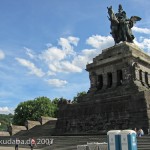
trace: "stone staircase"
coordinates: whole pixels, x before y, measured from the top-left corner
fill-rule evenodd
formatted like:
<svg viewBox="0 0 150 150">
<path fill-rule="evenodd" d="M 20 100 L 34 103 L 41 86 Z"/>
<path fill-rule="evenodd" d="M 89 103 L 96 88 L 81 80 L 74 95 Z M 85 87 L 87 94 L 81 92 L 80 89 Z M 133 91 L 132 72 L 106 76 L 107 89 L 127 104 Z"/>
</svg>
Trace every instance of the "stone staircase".
<svg viewBox="0 0 150 150">
<path fill-rule="evenodd" d="M 51 146 L 41 143 L 43 144 L 37 144 L 37 147 L 34 149 L 49 150 L 77 150 L 77 145 L 83 145 L 87 143 L 88 142 L 107 142 L 107 136 L 105 135 L 86 135 L 82 136 L 39 136 L 34 138 L 38 140 L 37 141 L 38 143 L 40 138 L 40 140 L 47 139 L 54 139 L 54 141 L 52 145 L 49 145 Z M 138 150 L 150 150 L 150 136 L 146 135 L 142 137 L 140 137 L 137 139 L 138 143 Z M 19 136 L 20 140 L 25 140 L 29 139 L 29 137 L 27 136 Z M 0 140 L 4 139 L 7 140 L 11 138 L 15 139 L 15 137 L 13 136 L 11 137 L 0 137 Z M 27 145 L 20 145 L 20 147 L 29 148 L 29 146 Z M 9 146 L 7 145 L 2 145 L 5 146 Z M 31 137 L 33 135 L 29 136 Z M 13 145 L 8 145 L 11 146 Z"/>
<path fill-rule="evenodd" d="M 95 135 L 93 136 L 60 136 L 56 137 L 58 136 L 53 136 L 54 142 L 54 144 L 50 146 L 42 148 L 44 149 L 42 150 L 50 150 L 48 149 L 55 150 L 77 150 L 77 145 L 83 145 L 87 143 L 88 142 L 107 142 L 107 137 L 106 135 L 100 136 L 101 135 L 97 136 L 99 135 L 95 136 Z M 142 137 L 137 138 L 138 148 L 138 150 L 150 150 L 150 136 L 147 135 Z"/>
<path fill-rule="evenodd" d="M 42 125 L 37 125 L 30 129 L 31 130 L 21 131 L 19 132 L 12 136 L 19 137 L 32 137 L 30 136 L 34 137 L 49 136 L 53 134 L 55 127 L 56 121 L 58 120 L 51 120 L 46 123 Z"/>
<path fill-rule="evenodd" d="M 142 137 L 139 137 L 137 140 L 138 146 L 138 150 L 150 150 L 150 135 L 146 135 Z"/>
<path fill-rule="evenodd" d="M 107 140 L 107 139 L 106 135 L 90 135 L 88 136 L 53 136 L 51 137 L 55 140 L 54 141 L 53 145 L 49 146 L 43 148 L 43 150 L 50 150 L 48 149 L 53 150 L 77 150 L 77 145 L 83 145 L 88 143 L 86 142 L 106 142 Z"/>
</svg>

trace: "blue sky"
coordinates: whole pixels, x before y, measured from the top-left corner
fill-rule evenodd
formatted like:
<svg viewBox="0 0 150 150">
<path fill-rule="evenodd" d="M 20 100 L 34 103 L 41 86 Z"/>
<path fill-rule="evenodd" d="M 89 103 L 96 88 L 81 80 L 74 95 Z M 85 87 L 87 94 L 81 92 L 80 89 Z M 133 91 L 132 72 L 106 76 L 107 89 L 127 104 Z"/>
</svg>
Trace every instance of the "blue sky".
<svg viewBox="0 0 150 150">
<path fill-rule="evenodd" d="M 12 112 L 20 102 L 33 99 L 40 96 L 46 96 L 51 99 L 63 97 L 67 99 L 71 99 L 79 92 L 88 90 L 90 86 L 88 72 L 85 72 L 86 64 L 91 62 L 93 57 L 101 53 L 102 49 L 115 45 L 110 34 L 110 23 L 107 17 L 107 7 L 112 5 L 115 12 L 119 11 L 117 6 L 121 3 L 129 18 L 133 15 L 137 15 L 143 19 L 135 24 L 133 31 L 136 38 L 134 42 L 147 53 L 150 54 L 150 8 L 149 10 L 150 0 L 71 0 L 0 0 L 0 113 L 5 113 Z"/>
</svg>

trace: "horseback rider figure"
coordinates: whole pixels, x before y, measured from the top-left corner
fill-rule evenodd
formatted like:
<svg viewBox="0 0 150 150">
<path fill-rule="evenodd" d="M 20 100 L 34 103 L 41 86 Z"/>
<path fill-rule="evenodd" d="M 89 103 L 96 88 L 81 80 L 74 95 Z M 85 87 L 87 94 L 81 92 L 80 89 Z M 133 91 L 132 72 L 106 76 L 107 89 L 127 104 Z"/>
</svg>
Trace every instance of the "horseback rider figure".
<svg viewBox="0 0 150 150">
<path fill-rule="evenodd" d="M 137 16 L 133 16 L 129 19 L 127 18 L 126 13 L 123 9 L 121 4 L 120 6 L 119 4 L 118 13 L 114 14 L 113 9 L 112 11 L 112 6 L 108 7 L 110 8 L 107 7 L 109 16 L 109 19 L 111 23 L 111 33 L 114 39 L 115 43 L 116 44 L 122 41 L 126 41 L 132 43 L 134 38 L 134 34 L 133 36 L 132 31 L 131 29 L 136 21 L 142 20 L 141 19 L 141 18 Z"/>
</svg>

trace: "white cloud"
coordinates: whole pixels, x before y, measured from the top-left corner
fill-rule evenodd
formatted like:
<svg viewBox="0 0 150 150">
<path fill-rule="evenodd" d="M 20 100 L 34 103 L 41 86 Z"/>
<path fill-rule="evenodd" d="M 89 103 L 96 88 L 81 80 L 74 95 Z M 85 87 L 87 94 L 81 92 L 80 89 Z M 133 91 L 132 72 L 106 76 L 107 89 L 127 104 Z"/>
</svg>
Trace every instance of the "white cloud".
<svg viewBox="0 0 150 150">
<path fill-rule="evenodd" d="M 48 48 L 52 47 L 52 44 L 51 43 L 47 43 L 46 45 Z"/>
<path fill-rule="evenodd" d="M 8 112 L 9 111 L 8 107 L 0 107 L 0 112 Z"/>
<path fill-rule="evenodd" d="M 68 40 L 69 42 L 75 46 L 77 46 L 80 39 L 76 37 L 70 36 L 69 35 Z"/>
<path fill-rule="evenodd" d="M 26 54 L 32 59 L 35 59 L 36 57 L 36 56 L 32 50 L 26 47 L 23 48 L 26 50 Z"/>
<path fill-rule="evenodd" d="M 4 114 L 13 113 L 14 109 L 12 108 L 8 108 L 7 106 L 5 107 L 0 107 L 0 114 Z"/>
<path fill-rule="evenodd" d="M 53 76 L 58 74 L 56 73 L 80 73 L 86 67 L 87 63 L 91 63 L 93 58 L 102 52 L 102 48 L 103 49 L 115 44 L 114 43 L 113 38 L 110 36 L 106 36 L 94 35 L 90 37 L 86 40 L 87 45 L 88 44 L 95 48 L 93 49 L 84 49 L 77 52 L 79 52 L 78 54 L 75 50 L 75 46 L 78 46 L 79 38 L 77 37 L 70 36 L 66 38 L 60 38 L 58 41 L 59 48 L 58 46 L 53 46 L 50 44 L 51 47 L 49 47 L 40 54 L 36 58 L 40 59 L 39 61 L 45 62 L 49 69 L 46 74 L 40 69 L 36 67 L 33 63 L 27 60 L 19 58 L 16 58 L 19 63 L 29 69 L 31 74 L 34 74 L 40 77 L 45 76 L 43 75 Z M 34 58 L 35 57 L 34 52 L 33 53 L 31 49 L 25 48 L 30 58 Z"/>
<path fill-rule="evenodd" d="M 146 28 L 141 28 L 134 26 L 132 29 L 133 31 L 146 34 L 150 34 L 150 29 Z"/>
<path fill-rule="evenodd" d="M 56 76 L 56 73 L 51 71 L 48 71 L 47 74 L 49 76 Z"/>
<path fill-rule="evenodd" d="M 76 66 L 70 62 L 68 61 L 62 61 L 58 62 L 56 61 L 54 62 L 49 64 L 49 69 L 53 72 L 62 72 L 66 73 L 75 72 L 80 72 L 83 70 L 77 66 Z"/>
<path fill-rule="evenodd" d="M 54 87 L 60 87 L 58 88 L 63 87 L 67 84 L 67 81 L 63 80 L 55 79 L 50 79 L 45 81 L 49 82 L 47 83 L 50 85 Z"/>
<path fill-rule="evenodd" d="M 59 72 L 67 73 L 82 72 L 82 71 L 86 66 L 86 64 L 92 62 L 92 59 L 97 55 L 101 53 L 102 49 L 106 48 L 114 44 L 113 40 L 111 36 L 107 36 L 93 35 L 87 39 L 86 43 L 94 47 L 96 49 L 84 49 L 79 52 L 81 53 L 77 53 L 74 49 L 74 47 L 78 45 L 79 39 L 79 38 L 71 36 L 70 36 L 66 38 L 60 38 L 58 41 L 58 45 L 62 46 L 59 48 L 56 46 L 51 47 L 44 51 L 39 56 L 40 59 L 46 61 L 44 62 L 48 65 L 50 74 L 48 75 L 52 75 Z"/>
<path fill-rule="evenodd" d="M 45 62 L 48 66 L 50 70 L 49 71 L 50 75 L 54 74 L 58 72 L 62 72 L 66 73 L 73 72 L 80 72 L 83 70 L 77 66 L 73 65 L 71 61 L 76 55 L 76 52 L 74 50 L 74 46 L 77 46 L 78 44 L 79 38 L 71 36 L 67 37 L 69 38 L 60 38 L 57 44 L 61 46 L 61 48 L 55 47 L 54 46 L 49 48 L 41 53 L 39 56 L 40 59 L 45 61 Z"/>
<path fill-rule="evenodd" d="M 83 69 L 85 69 L 85 68 L 87 64 L 88 63 L 92 62 L 92 59 L 98 54 L 98 50 L 94 49 L 85 49 L 83 50 L 82 50 L 80 55 L 78 55 L 73 59 L 72 63 L 77 66 Z"/>
<path fill-rule="evenodd" d="M 26 67 L 30 70 L 30 74 L 33 74 L 39 77 L 43 77 L 45 74 L 42 70 L 38 68 L 31 62 L 25 59 L 20 58 L 16 58 L 17 61 L 22 65 Z"/>
<path fill-rule="evenodd" d="M 137 39 L 134 41 L 136 45 L 137 45 L 148 54 L 150 55 L 150 38 L 145 38 L 141 37 L 143 38 L 139 38 L 139 42 Z"/>
<path fill-rule="evenodd" d="M 141 37 L 137 37 L 134 41 L 135 44 L 137 45 L 148 54 L 150 55 L 150 38 L 147 38 L 143 36 L 139 36 Z M 135 26 L 131 29 L 134 29 L 132 30 L 139 33 L 150 34 L 150 29 L 146 28 L 140 28 Z"/>
<path fill-rule="evenodd" d="M 82 69 L 79 67 L 73 64 L 68 61 L 64 61 L 60 64 L 62 64 L 62 69 L 63 67 L 64 71 L 69 72 L 82 72 Z"/>
<path fill-rule="evenodd" d="M 94 57 L 101 53 L 103 49 L 107 48 L 115 44 L 114 43 L 114 42 L 112 37 L 110 36 L 106 36 L 94 35 L 90 37 L 86 40 L 86 43 L 90 45 L 96 49 L 86 49 L 82 50 L 80 54 L 76 56 L 73 60 L 73 64 L 83 69 L 86 67 L 87 63 L 91 63 Z"/>
<path fill-rule="evenodd" d="M 97 49 L 101 49 L 101 50 L 109 47 L 114 45 L 114 41 L 112 37 L 110 36 L 105 36 L 97 35 L 93 35 L 93 36 L 88 38 L 86 41 L 86 43 Z"/>
<path fill-rule="evenodd" d="M 5 55 L 3 51 L 1 49 L 0 52 L 0 60 L 4 59 L 5 57 Z"/>
<path fill-rule="evenodd" d="M 72 46 L 77 46 L 79 39 L 80 38 L 70 36 L 67 38 L 60 38 L 58 42 L 58 44 L 63 48 L 61 49 L 65 52 L 66 56 L 68 54 L 73 55 L 74 53 L 74 47 Z"/>
<path fill-rule="evenodd" d="M 43 54 L 40 54 L 39 58 L 43 60 L 48 63 L 52 63 L 54 61 L 58 61 L 63 60 L 66 56 L 65 52 L 60 49 L 59 49 L 56 47 L 53 47 L 49 48 L 46 50 L 41 53 Z"/>
</svg>

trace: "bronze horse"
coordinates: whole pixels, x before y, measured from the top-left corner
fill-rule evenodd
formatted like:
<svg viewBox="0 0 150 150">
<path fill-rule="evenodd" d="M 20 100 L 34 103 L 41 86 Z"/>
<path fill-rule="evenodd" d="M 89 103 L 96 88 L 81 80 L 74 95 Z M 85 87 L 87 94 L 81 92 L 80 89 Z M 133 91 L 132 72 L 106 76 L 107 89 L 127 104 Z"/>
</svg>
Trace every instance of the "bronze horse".
<svg viewBox="0 0 150 150">
<path fill-rule="evenodd" d="M 108 7 L 107 6 L 108 11 L 109 17 L 108 17 L 111 23 L 110 28 L 111 28 L 111 32 L 110 33 L 114 39 L 115 43 L 115 44 L 120 42 L 119 38 L 118 40 L 119 34 L 118 32 L 119 28 L 119 20 L 118 22 L 117 18 L 114 13 L 112 9 L 112 6 Z"/>
<path fill-rule="evenodd" d="M 111 23 L 111 27 L 110 25 L 112 37 L 114 38 L 115 44 L 119 43 L 121 41 L 133 42 L 134 36 L 131 29 L 136 22 L 137 21 L 141 20 L 141 18 L 137 16 L 133 16 L 129 19 L 127 19 L 125 11 L 122 11 L 121 14 L 121 19 L 118 19 L 114 13 L 112 9 L 112 6 L 108 7 L 107 6 L 108 11 L 109 17 L 108 17 Z"/>
</svg>

